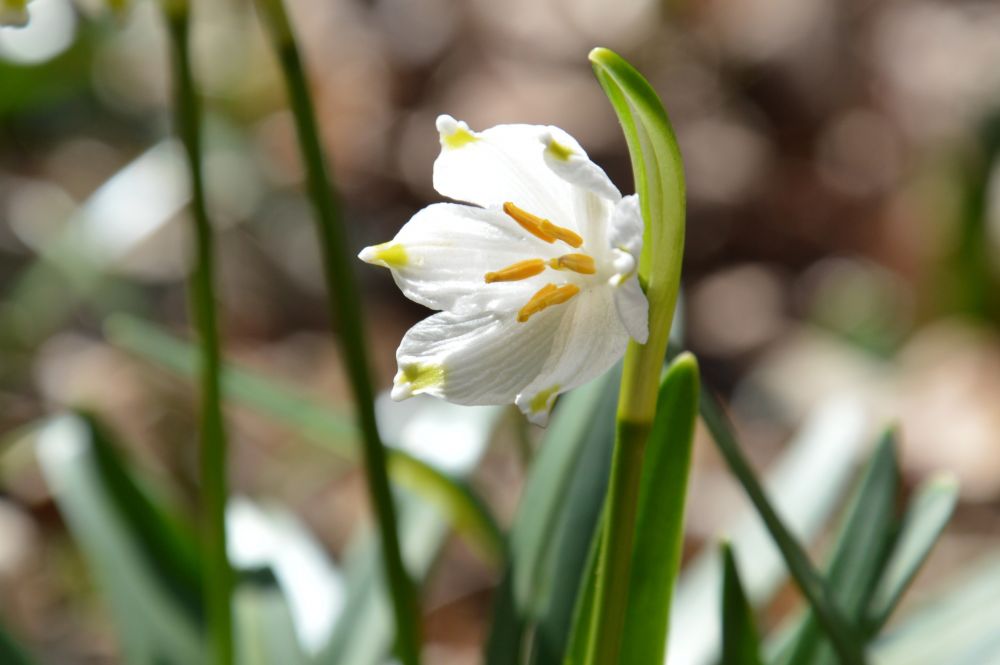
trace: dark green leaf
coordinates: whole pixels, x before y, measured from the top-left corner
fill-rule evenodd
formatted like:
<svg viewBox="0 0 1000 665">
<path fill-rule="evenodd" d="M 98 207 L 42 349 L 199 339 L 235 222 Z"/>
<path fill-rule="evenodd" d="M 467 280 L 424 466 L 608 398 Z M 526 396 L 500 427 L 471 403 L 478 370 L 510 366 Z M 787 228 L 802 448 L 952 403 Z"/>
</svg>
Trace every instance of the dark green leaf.
<svg viewBox="0 0 1000 665">
<path fill-rule="evenodd" d="M 743 588 L 731 546 L 728 542 L 723 542 L 720 547 L 723 563 L 722 608 L 722 665 L 763 665 L 760 653 L 760 643 L 751 608 Z"/>
</svg>

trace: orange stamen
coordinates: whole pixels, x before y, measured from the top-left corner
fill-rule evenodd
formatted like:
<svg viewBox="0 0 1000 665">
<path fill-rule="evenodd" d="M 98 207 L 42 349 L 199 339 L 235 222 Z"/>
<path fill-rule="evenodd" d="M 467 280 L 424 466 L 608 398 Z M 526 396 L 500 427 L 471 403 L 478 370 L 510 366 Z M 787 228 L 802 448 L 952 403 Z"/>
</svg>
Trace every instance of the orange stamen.
<svg viewBox="0 0 1000 665">
<path fill-rule="evenodd" d="M 489 272 L 485 273 L 485 283 L 491 283 L 501 281 L 516 281 L 526 279 L 536 275 L 544 271 L 546 263 L 541 259 L 530 259 L 518 262 L 497 271 Z"/>
<path fill-rule="evenodd" d="M 522 307 L 517 316 L 518 322 L 525 322 L 533 315 L 553 305 L 564 303 L 580 292 L 579 287 L 569 284 L 557 287 L 553 284 L 548 284 L 532 296 L 528 303 Z"/>
<path fill-rule="evenodd" d="M 504 212 L 515 220 L 520 226 L 533 235 L 548 243 L 552 243 L 556 240 L 560 240 L 575 248 L 580 247 L 583 243 L 583 238 L 571 230 L 554 224 L 550 221 L 528 212 L 509 202 L 504 202 L 503 207 Z"/>
<path fill-rule="evenodd" d="M 577 253 L 571 253 L 550 260 L 548 265 L 553 268 L 560 270 L 567 269 L 582 274 L 596 274 L 596 268 L 594 259 L 589 255 Z"/>
</svg>

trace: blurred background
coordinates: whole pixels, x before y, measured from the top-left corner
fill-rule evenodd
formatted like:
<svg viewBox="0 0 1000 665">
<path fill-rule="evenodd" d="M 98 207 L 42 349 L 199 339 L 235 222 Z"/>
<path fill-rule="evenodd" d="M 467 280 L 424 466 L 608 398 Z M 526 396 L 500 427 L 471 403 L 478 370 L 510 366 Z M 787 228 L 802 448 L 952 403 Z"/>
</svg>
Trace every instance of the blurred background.
<svg viewBox="0 0 1000 665">
<path fill-rule="evenodd" d="M 671 115 L 687 163 L 689 218 L 684 275 L 684 341 L 701 360 L 705 381 L 728 401 L 750 458 L 766 470 L 810 413 L 833 400 L 849 400 L 863 417 L 867 441 L 889 421 L 901 427 L 903 467 L 908 484 L 942 468 L 957 474 L 962 488 L 959 510 L 909 600 L 1000 543 L 1000 4 L 983 0 L 703 0 L 511 0 L 293 0 L 289 5 L 307 57 L 323 133 L 355 249 L 389 239 L 416 210 L 439 198 L 431 187 L 431 166 L 439 148 L 433 119 L 446 112 L 479 129 L 502 123 L 555 124 L 574 135 L 624 192 L 634 190 L 623 136 L 585 57 L 594 45 L 615 48 L 651 80 Z M 118 663 L 119 643 L 32 453 L 16 444 L 21 428 L 68 405 L 91 408 L 122 436 L 136 465 L 191 511 L 197 486 L 193 385 L 130 352 L 105 324 L 113 312 L 143 319 L 190 339 L 184 280 L 191 258 L 186 220 L 187 185 L 179 148 L 171 140 L 167 43 L 156 4 L 140 0 L 117 20 L 96 0 L 32 0 L 27 28 L 0 28 L 0 433 L 0 605 L 4 624 L 52 663 Z M 348 414 L 349 392 L 325 317 L 320 264 L 282 79 L 251 5 L 235 0 L 195 3 L 194 60 L 205 100 L 206 168 L 220 255 L 220 304 L 228 358 Z M 351 462 L 244 408 L 231 409 L 233 492 L 286 505 L 336 557 L 367 512 L 363 478 Z M 428 640 L 436 663 L 477 663 L 498 573 L 463 542 L 449 540 L 425 589 Z M 523 458 L 541 435 L 505 413 L 471 481 L 506 525 L 514 514 L 524 473 Z M 357 263 L 379 389 L 391 383 L 395 347 L 406 329 L 429 312 L 403 298 L 385 272 Z M 724 517 L 743 499 L 704 436 L 698 443 L 689 513 L 689 556 L 723 528 Z M 777 622 L 794 593 L 773 601 L 768 617 Z"/>
</svg>

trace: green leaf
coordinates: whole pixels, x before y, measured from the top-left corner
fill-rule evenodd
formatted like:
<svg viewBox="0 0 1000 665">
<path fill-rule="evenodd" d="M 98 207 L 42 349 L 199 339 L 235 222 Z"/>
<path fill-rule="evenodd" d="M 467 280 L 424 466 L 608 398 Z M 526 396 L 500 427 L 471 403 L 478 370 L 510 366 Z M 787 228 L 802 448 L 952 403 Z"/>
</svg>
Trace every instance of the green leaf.
<svg viewBox="0 0 1000 665">
<path fill-rule="evenodd" d="M 636 188 L 645 221 L 644 246 L 640 264 L 640 274 L 646 282 L 651 310 L 668 309 L 672 316 L 679 284 L 684 238 L 685 181 L 681 154 L 670 122 L 655 90 L 636 69 L 613 51 L 603 48 L 596 48 L 588 55 L 599 82 L 604 89 L 621 123 L 631 159 Z"/>
<path fill-rule="evenodd" d="M 722 607 L 722 664 L 727 665 L 763 665 L 760 654 L 760 643 L 751 608 L 745 594 L 731 546 L 728 542 L 723 542 L 720 547 L 723 564 Z"/>
<path fill-rule="evenodd" d="M 156 520 L 157 510 L 127 511 L 119 503 L 124 497 L 115 481 L 109 482 L 102 470 L 109 460 L 98 461 L 99 434 L 95 434 L 90 421 L 69 413 L 53 419 L 39 430 L 37 437 L 37 453 L 45 479 L 76 541 L 82 549 L 91 570 L 109 605 L 121 639 L 126 663 L 142 665 L 150 664 L 195 665 L 202 662 L 204 648 L 200 626 L 170 586 L 179 578 L 162 575 L 164 568 L 151 559 L 149 533 L 130 522 L 139 513 Z M 169 529 L 165 522 L 158 522 L 156 528 Z M 174 564 L 170 568 L 182 569 L 184 565 Z"/>
<path fill-rule="evenodd" d="M 717 399 L 707 390 L 703 389 L 700 404 L 701 415 L 720 453 L 750 499 L 782 555 L 792 576 L 814 612 L 817 619 L 833 643 L 841 660 L 848 664 L 858 665 L 864 662 L 861 637 L 855 627 L 847 621 L 837 605 L 833 601 L 831 588 L 813 565 L 804 548 L 787 528 L 768 498 L 755 473 L 741 451 L 734 430 Z"/>
<path fill-rule="evenodd" d="M 868 423 L 861 402 L 837 398 L 825 403 L 809 417 L 768 470 L 763 483 L 789 530 L 806 543 L 812 540 L 843 502 L 843 498 L 853 483 Z M 687 663 L 706 663 L 718 660 L 722 632 L 720 599 L 717 591 L 722 585 L 723 567 L 718 549 L 706 547 L 703 552 L 685 566 L 678 582 L 672 613 L 668 644 L 668 658 Z M 721 528 L 743 560 L 754 564 L 743 568 L 742 581 L 752 603 L 765 606 L 788 578 L 787 567 L 772 538 L 752 506 L 747 506 L 726 519 Z"/>
<path fill-rule="evenodd" d="M 845 519 L 831 558 L 827 578 L 835 600 L 848 618 L 856 623 L 863 619 L 873 592 L 886 563 L 897 530 L 896 507 L 900 486 L 894 431 L 889 430 L 882 437 L 868 465 Z M 836 663 L 835 654 L 824 636 L 814 614 L 810 612 L 804 619 L 790 648 L 790 654 L 784 662 L 794 665 L 818 665 L 822 663 Z"/>
<path fill-rule="evenodd" d="M 359 452 L 356 440 L 357 430 L 347 417 L 331 411 L 328 407 L 254 372 L 225 363 L 222 377 L 222 389 L 226 400 L 244 405 L 293 429 L 306 440 L 319 445 L 347 459 L 356 460 Z M 467 485 L 421 460 L 400 450 L 388 449 L 388 464 L 393 480 L 403 487 L 410 489 L 440 508 L 458 532 L 471 539 L 489 560 L 499 565 L 504 559 L 504 545 L 501 530 L 486 506 Z M 105 328 L 109 340 L 114 344 L 183 377 L 192 378 L 196 372 L 197 355 L 194 347 L 173 337 L 152 324 L 121 315 L 108 318 Z"/>
<path fill-rule="evenodd" d="M 924 562 L 951 517 L 958 498 L 958 482 L 953 476 L 943 476 L 929 481 L 920 487 L 909 504 L 900 533 L 893 547 L 893 551 L 874 593 L 868 611 L 868 623 L 870 633 L 875 634 L 886 622 L 907 588 Z"/>
<path fill-rule="evenodd" d="M 529 474 L 509 536 L 511 565 L 506 592 L 511 594 L 512 607 L 501 608 L 516 613 L 514 617 L 503 615 L 493 626 L 488 645 L 486 662 L 490 665 L 505 665 L 519 662 L 524 653 L 523 630 L 531 624 L 537 628 L 531 647 L 531 662 L 559 662 L 565 645 L 582 570 L 607 480 L 607 466 L 610 455 L 619 372 L 617 367 L 603 377 L 575 390 L 561 399 Z"/>
<path fill-rule="evenodd" d="M 698 407 L 700 382 L 697 362 L 691 354 L 682 354 L 670 366 L 661 384 L 655 418 L 649 437 L 643 463 L 624 631 L 620 663 L 659 665 L 663 662 L 674 586 L 679 569 L 683 543 L 684 507 Z"/>
<path fill-rule="evenodd" d="M 560 516 L 567 508 L 567 496 L 587 445 L 599 439 L 591 436 L 596 426 L 610 437 L 613 426 L 613 399 L 618 398 L 615 388 L 619 375 L 616 370 L 602 378 L 579 388 L 561 399 L 528 477 L 509 536 L 510 552 L 514 574 L 514 594 L 519 608 L 530 618 L 537 618 L 544 607 L 548 584 L 555 564 L 551 553 Z"/>
<path fill-rule="evenodd" d="M 541 612 L 538 616 L 532 643 L 531 663 L 538 665 L 561 662 L 564 657 L 576 605 L 587 569 L 590 550 L 599 533 L 598 526 L 608 483 L 608 474 L 613 446 L 618 370 L 610 373 L 602 382 L 604 387 L 599 401 L 582 419 L 590 423 L 579 443 L 579 452 L 555 520 L 538 579 Z"/>
</svg>

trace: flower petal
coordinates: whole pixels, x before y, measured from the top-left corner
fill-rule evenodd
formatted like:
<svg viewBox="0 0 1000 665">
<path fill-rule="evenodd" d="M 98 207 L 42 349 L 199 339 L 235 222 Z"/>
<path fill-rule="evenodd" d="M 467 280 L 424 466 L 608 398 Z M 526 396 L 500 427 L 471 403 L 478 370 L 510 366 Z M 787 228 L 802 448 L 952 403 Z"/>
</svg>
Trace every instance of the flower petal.
<svg viewBox="0 0 1000 665">
<path fill-rule="evenodd" d="M 484 275 L 528 258 L 551 258 L 557 255 L 558 249 L 524 232 L 501 212 L 463 205 L 442 203 L 429 206 L 421 210 L 404 225 L 392 241 L 363 249 L 359 256 L 364 261 L 389 268 L 397 285 L 408 298 L 431 308 L 447 310 L 473 305 L 485 309 L 514 308 L 520 306 L 510 300 L 523 301 L 541 286 L 538 279 L 486 284 Z"/>
<path fill-rule="evenodd" d="M 544 147 L 543 158 L 547 166 L 561 178 L 581 189 L 598 195 L 614 203 L 618 202 L 623 196 L 600 167 L 590 159 L 585 151 L 569 134 L 558 128 L 549 126 L 542 128 L 540 139 Z"/>
<path fill-rule="evenodd" d="M 579 198 L 588 191 L 614 202 L 620 199 L 620 194 L 601 169 L 589 159 L 581 146 L 568 134 L 557 127 L 530 125 L 501 125 L 475 133 L 464 123 L 443 114 L 437 121 L 442 150 L 434 165 L 434 187 L 444 196 L 486 207 L 497 208 L 508 202 L 559 225 L 580 231 L 581 227 Z"/>
<path fill-rule="evenodd" d="M 637 276 L 633 275 L 616 286 L 613 286 L 614 302 L 620 320 L 630 336 L 639 344 L 645 344 L 648 339 L 648 301 L 642 289 Z"/>
<path fill-rule="evenodd" d="M 643 233 L 644 225 L 640 208 L 638 195 L 634 194 L 623 198 L 617 203 L 611 216 L 608 240 L 611 246 L 629 253 L 638 262 L 643 244 Z"/>
<path fill-rule="evenodd" d="M 416 324 L 405 335 L 396 354 L 399 370 L 395 378 L 391 397 L 397 400 L 423 393 L 441 397 L 458 404 L 475 405 L 512 403 L 519 392 L 535 378 L 548 357 L 555 335 L 568 308 L 556 306 L 539 313 L 524 323 L 517 322 L 513 313 L 481 312 L 444 312 L 436 314 Z"/>
<path fill-rule="evenodd" d="M 628 334 L 620 321 L 613 302 L 612 289 L 596 288 L 582 292 L 571 302 L 554 335 L 550 352 L 537 377 L 518 394 L 515 403 L 531 422 L 542 426 L 546 424 L 556 396 L 591 380 L 604 373 L 623 355 L 628 339 Z"/>
</svg>

